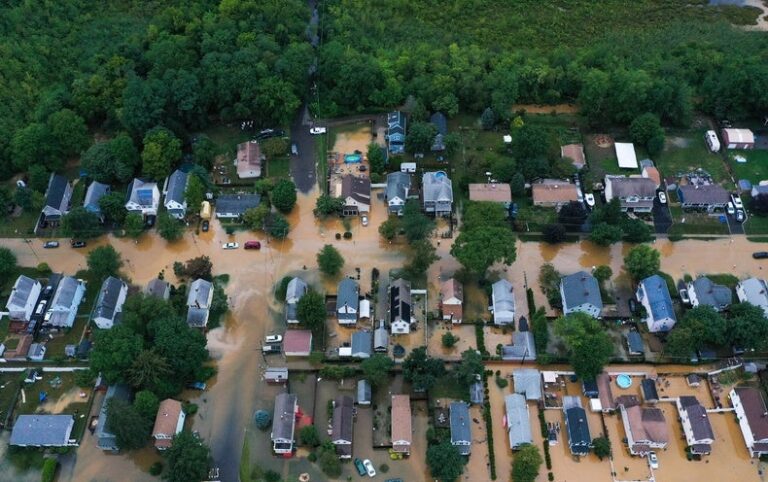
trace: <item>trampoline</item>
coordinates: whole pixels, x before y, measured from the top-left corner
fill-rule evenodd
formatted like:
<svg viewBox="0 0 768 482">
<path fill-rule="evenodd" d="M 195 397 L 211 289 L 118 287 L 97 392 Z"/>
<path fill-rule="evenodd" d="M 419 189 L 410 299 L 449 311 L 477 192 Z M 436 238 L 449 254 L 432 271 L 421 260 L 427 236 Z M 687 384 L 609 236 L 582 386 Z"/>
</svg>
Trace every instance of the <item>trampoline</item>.
<svg viewBox="0 0 768 482">
<path fill-rule="evenodd" d="M 629 388 L 632 384 L 632 380 L 630 376 L 625 374 L 619 374 L 616 379 L 616 383 L 620 388 L 624 389 Z"/>
</svg>

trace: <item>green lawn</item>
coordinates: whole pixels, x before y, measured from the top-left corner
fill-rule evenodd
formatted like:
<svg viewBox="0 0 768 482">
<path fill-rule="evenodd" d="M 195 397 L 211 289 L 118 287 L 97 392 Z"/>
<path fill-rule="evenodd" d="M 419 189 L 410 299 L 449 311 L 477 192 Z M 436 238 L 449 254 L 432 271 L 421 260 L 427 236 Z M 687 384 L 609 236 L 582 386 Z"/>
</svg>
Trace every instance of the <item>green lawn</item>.
<svg viewBox="0 0 768 482">
<path fill-rule="evenodd" d="M 751 213 L 744 225 L 745 232 L 749 235 L 758 234 L 768 234 L 768 216 L 757 216 Z"/>
<path fill-rule="evenodd" d="M 708 150 L 704 141 L 702 131 L 683 138 L 688 144 L 685 148 L 668 141 L 662 153 L 655 157 L 656 165 L 663 176 L 676 176 L 701 168 L 708 172 L 716 182 L 730 184 L 730 176 L 726 170 L 726 166 L 719 154 L 713 154 Z"/>
<path fill-rule="evenodd" d="M 58 334 L 46 344 L 47 349 L 46 354 L 46 359 L 52 359 L 60 357 L 65 358 L 65 345 L 78 344 L 85 329 L 88 321 L 87 315 L 78 315 L 75 319 L 73 326 L 68 332 Z"/>
<path fill-rule="evenodd" d="M 4 373 L 0 375 L 0 420 L 4 420 L 11 408 L 15 400 L 17 390 L 19 386 L 20 380 L 24 378 L 24 375 L 19 373 Z"/>
<path fill-rule="evenodd" d="M 768 151 L 764 150 L 743 150 L 739 151 L 729 151 L 728 156 L 728 161 L 731 168 L 737 181 L 741 179 L 749 180 L 752 184 L 757 184 L 761 181 L 768 180 Z M 747 163 L 739 163 L 734 160 L 734 156 L 741 156 L 747 159 Z"/>
<path fill-rule="evenodd" d="M 10 216 L 5 219 L 0 227 L 0 236 L 5 237 L 18 237 L 35 236 L 34 229 L 40 213 L 33 210 L 23 212 L 18 216 Z"/>
<path fill-rule="evenodd" d="M 520 228 L 521 231 L 525 231 L 540 232 L 544 225 L 558 222 L 558 216 L 556 210 L 552 208 L 533 206 L 531 198 L 527 197 L 518 200 L 519 206 L 518 214 L 516 219 L 516 223 Z"/>
<path fill-rule="evenodd" d="M 439 399 L 447 398 L 459 400 L 468 400 L 469 396 L 468 389 L 458 384 L 454 378 L 449 374 L 438 380 L 429 392 L 430 398 L 434 399 L 441 398 Z"/>
<path fill-rule="evenodd" d="M 290 178 L 290 159 L 287 157 L 281 157 L 283 158 L 273 159 L 268 161 L 267 166 L 268 176 L 271 178 Z"/>
<path fill-rule="evenodd" d="M 63 372 L 59 373 L 43 372 L 42 375 L 43 379 L 33 384 L 25 384 L 24 388 L 26 397 L 26 403 L 23 403 L 20 396 L 16 408 L 15 416 L 22 414 L 29 414 L 34 413 L 40 405 L 39 398 L 40 392 L 45 392 L 48 400 L 55 401 L 75 386 L 74 375 L 72 372 Z M 53 383 L 55 379 L 60 379 L 60 383 Z M 85 398 L 82 403 L 86 403 Z M 78 405 L 82 402 L 77 402 Z"/>
</svg>

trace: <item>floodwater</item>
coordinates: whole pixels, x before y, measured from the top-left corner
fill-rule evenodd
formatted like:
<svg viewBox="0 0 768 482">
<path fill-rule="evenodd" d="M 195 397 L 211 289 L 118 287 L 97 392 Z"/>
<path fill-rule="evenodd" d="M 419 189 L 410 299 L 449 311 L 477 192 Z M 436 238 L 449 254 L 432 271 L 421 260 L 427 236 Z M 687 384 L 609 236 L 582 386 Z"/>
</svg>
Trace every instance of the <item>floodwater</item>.
<svg viewBox="0 0 768 482">
<path fill-rule="evenodd" d="M 70 404 L 77 403 L 83 403 L 87 401 L 90 394 L 90 390 L 85 390 L 78 387 L 74 387 L 63 394 L 56 400 L 48 400 L 39 406 L 39 411 L 43 411 L 47 413 L 62 413 Z"/>
</svg>

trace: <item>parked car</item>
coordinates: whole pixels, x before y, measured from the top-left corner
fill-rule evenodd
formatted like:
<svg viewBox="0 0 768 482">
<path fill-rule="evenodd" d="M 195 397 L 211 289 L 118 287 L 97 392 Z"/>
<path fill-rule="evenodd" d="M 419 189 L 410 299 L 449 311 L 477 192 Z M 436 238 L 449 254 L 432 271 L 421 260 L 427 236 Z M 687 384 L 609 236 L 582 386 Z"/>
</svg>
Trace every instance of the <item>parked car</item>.
<svg viewBox="0 0 768 482">
<path fill-rule="evenodd" d="M 239 243 L 235 242 L 228 242 L 230 243 L 225 243 L 222 245 L 222 249 L 229 250 L 234 249 L 238 249 L 239 247 Z"/>
<path fill-rule="evenodd" d="M 648 455 L 649 464 L 652 469 L 657 469 L 659 468 L 659 464 L 657 456 L 655 452 L 651 451 Z"/>
<path fill-rule="evenodd" d="M 268 344 L 262 346 L 262 350 L 263 354 L 267 355 L 270 354 L 277 354 L 281 353 L 281 345 L 277 344 Z"/>
<path fill-rule="evenodd" d="M 658 196 L 660 203 L 665 204 L 667 203 L 667 199 L 666 194 L 662 191 L 661 190 L 658 194 Z"/>
<path fill-rule="evenodd" d="M 586 193 L 584 196 L 585 203 L 590 207 L 594 207 L 595 205 L 595 198 L 593 193 Z"/>
<path fill-rule="evenodd" d="M 291 151 L 292 155 L 297 156 L 298 156 L 298 148 L 296 144 L 292 144 L 291 147 Z"/>
<path fill-rule="evenodd" d="M 374 477 L 376 476 L 376 472 L 371 461 L 368 459 L 364 459 L 363 464 L 369 477 Z"/>
<path fill-rule="evenodd" d="M 360 476 L 365 476 L 367 473 L 366 469 L 361 459 L 357 458 L 354 459 L 354 464 L 357 471 Z"/>
<path fill-rule="evenodd" d="M 688 295 L 687 289 L 681 289 L 680 288 L 679 293 L 681 300 L 684 304 L 690 304 L 690 299 Z"/>
<path fill-rule="evenodd" d="M 197 382 L 193 382 L 188 384 L 187 387 L 188 389 L 192 389 L 201 391 L 205 391 L 208 385 L 204 382 L 198 381 Z"/>
<path fill-rule="evenodd" d="M 265 342 L 269 344 L 272 343 L 281 343 L 283 338 L 282 335 L 267 335 L 265 338 Z"/>
<path fill-rule="evenodd" d="M 255 241 L 251 240 L 253 241 L 247 241 L 244 245 L 244 249 L 255 249 L 257 250 L 261 248 L 261 244 L 259 241 Z"/>
<path fill-rule="evenodd" d="M 203 232 L 207 232 L 209 231 L 210 223 L 208 220 L 203 220 L 202 225 L 202 230 Z"/>
<path fill-rule="evenodd" d="M 735 214 L 735 210 L 734 205 L 732 202 L 728 202 L 726 209 L 728 215 L 733 215 Z"/>
<path fill-rule="evenodd" d="M 768 258 L 768 252 L 764 251 L 759 251 L 761 252 L 754 252 L 752 256 L 755 259 L 764 259 Z"/>
<path fill-rule="evenodd" d="M 737 222 L 743 222 L 745 219 L 745 214 L 743 210 L 741 209 L 737 209 L 736 212 L 736 218 Z"/>
<path fill-rule="evenodd" d="M 734 194 L 735 195 L 731 195 L 732 202 L 736 209 L 743 209 L 744 207 L 742 201 L 739 196 Z"/>
<path fill-rule="evenodd" d="M 57 241 L 48 241 L 44 243 L 43 248 L 47 249 L 54 248 L 58 248 L 59 246 L 59 242 Z"/>
<path fill-rule="evenodd" d="M 310 130 L 310 134 L 315 135 L 325 134 L 327 132 L 327 128 L 325 127 L 312 127 Z"/>
<path fill-rule="evenodd" d="M 361 218 L 361 222 L 362 226 L 368 226 L 369 222 L 368 217 L 367 215 L 363 215 Z"/>
<path fill-rule="evenodd" d="M 72 240 L 71 243 L 71 247 L 74 248 L 82 248 L 87 246 L 87 243 L 84 241 L 80 241 Z"/>
</svg>

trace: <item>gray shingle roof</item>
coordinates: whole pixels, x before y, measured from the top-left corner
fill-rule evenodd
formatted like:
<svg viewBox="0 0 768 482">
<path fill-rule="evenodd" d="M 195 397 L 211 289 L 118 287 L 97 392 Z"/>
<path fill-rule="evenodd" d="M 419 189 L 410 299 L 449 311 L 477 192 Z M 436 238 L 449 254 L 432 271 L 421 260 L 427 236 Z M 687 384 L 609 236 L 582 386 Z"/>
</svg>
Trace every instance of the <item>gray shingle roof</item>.
<svg viewBox="0 0 768 482">
<path fill-rule="evenodd" d="M 635 196 L 642 197 L 648 197 L 653 198 L 656 194 L 656 187 L 655 182 L 648 178 L 638 177 L 606 176 L 606 183 L 610 182 L 614 197 L 623 198 Z"/>
<path fill-rule="evenodd" d="M 69 309 L 74 301 L 79 286 L 79 282 L 74 278 L 70 276 L 64 276 L 59 282 L 51 306 L 63 309 Z"/>
<path fill-rule="evenodd" d="M 357 404 L 370 404 L 371 400 L 372 392 L 370 383 L 366 380 L 359 380 L 357 383 Z"/>
<path fill-rule="evenodd" d="M 440 112 L 436 112 L 430 117 L 430 121 L 437 129 L 438 133 L 443 135 L 447 134 L 447 120 L 444 114 Z"/>
<path fill-rule="evenodd" d="M 389 336 L 389 332 L 387 329 L 383 320 L 381 320 L 378 327 L 374 331 L 374 351 L 387 351 L 388 347 Z"/>
<path fill-rule="evenodd" d="M 511 394 L 504 397 L 505 401 L 507 421 L 507 426 L 510 448 L 519 446 L 519 445 L 533 442 L 529 414 L 525 397 L 519 394 Z"/>
<path fill-rule="evenodd" d="M 398 278 L 391 283 L 390 288 L 390 322 L 402 320 L 410 323 L 411 319 L 411 290 L 410 283 L 406 280 L 402 278 Z"/>
<path fill-rule="evenodd" d="M 185 200 L 185 194 L 188 178 L 188 174 L 182 171 L 177 169 L 170 176 L 168 181 L 167 190 L 165 201 L 174 201 L 183 204 Z"/>
<path fill-rule="evenodd" d="M 308 288 L 306 282 L 302 279 L 298 277 L 293 277 L 290 281 L 287 286 L 286 293 L 286 301 L 291 302 L 296 302 L 307 292 Z"/>
<path fill-rule="evenodd" d="M 646 297 L 651 308 L 651 315 L 654 320 L 669 318 L 675 319 L 675 315 L 671 297 L 668 288 L 666 281 L 660 275 L 654 275 L 641 281 L 641 287 L 644 291 Z"/>
<path fill-rule="evenodd" d="M 740 282 L 739 285 L 744 294 L 744 299 L 741 299 L 742 302 L 748 302 L 756 306 L 762 307 L 765 311 L 768 306 L 768 285 L 765 280 L 756 278 L 750 278 Z"/>
<path fill-rule="evenodd" d="M 685 204 L 710 205 L 726 204 L 730 199 L 728 192 L 722 186 L 715 184 L 697 186 L 691 185 L 678 186 L 678 192 L 681 202 Z"/>
<path fill-rule="evenodd" d="M 651 401 L 659 399 L 658 393 L 655 381 L 649 378 L 644 378 L 641 382 L 641 388 L 643 395 L 644 401 Z"/>
<path fill-rule="evenodd" d="M 295 408 L 297 400 L 296 395 L 287 393 L 279 393 L 275 399 L 275 405 L 273 417 L 272 434 L 272 439 L 281 439 L 292 440 L 294 436 L 295 424 Z"/>
<path fill-rule="evenodd" d="M 346 395 L 336 397 L 333 413 L 331 441 L 345 441 L 352 442 L 353 436 L 353 401 L 351 397 Z"/>
<path fill-rule="evenodd" d="M 423 198 L 425 202 L 433 201 L 434 202 L 453 202 L 453 196 L 452 185 L 451 181 L 445 173 L 440 171 L 441 172 L 424 172 L 422 179 L 422 184 Z"/>
<path fill-rule="evenodd" d="M 469 412 L 469 408 L 467 404 L 463 402 L 452 402 L 450 405 L 450 421 L 451 443 L 464 442 L 472 442 L 471 431 L 471 422 Z M 458 445 L 457 447 L 462 455 L 468 455 L 470 452 L 470 445 Z"/>
<path fill-rule="evenodd" d="M 166 293 L 169 288 L 169 282 L 165 281 L 158 278 L 154 278 L 147 284 L 146 289 L 146 295 L 152 296 L 160 298 L 164 298 Z"/>
<path fill-rule="evenodd" d="M 188 294 L 187 301 L 187 305 L 191 307 L 204 308 L 208 308 L 210 294 L 213 289 L 213 286 L 211 282 L 203 279 L 197 279 L 191 283 Z"/>
<path fill-rule="evenodd" d="M 359 286 L 357 282 L 349 278 L 344 278 L 339 284 L 337 290 L 337 311 L 344 306 L 354 309 L 355 313 L 337 313 L 338 318 L 343 319 L 356 319 L 359 308 Z"/>
<path fill-rule="evenodd" d="M 591 440 L 586 412 L 581 406 L 580 401 L 578 397 L 564 397 L 563 403 L 566 416 L 566 421 L 569 443 L 572 453 L 577 454 L 588 454 Z M 566 398 L 573 399 L 571 404 L 566 403 Z"/>
<path fill-rule="evenodd" d="M 119 307 L 118 302 L 121 292 L 126 285 L 123 281 L 117 278 L 110 276 L 104 280 L 101 287 L 94 312 L 94 318 L 101 317 L 112 320 L 114 320 L 115 314 Z"/>
<path fill-rule="evenodd" d="M 729 287 L 715 283 L 707 277 L 699 277 L 691 283 L 694 289 L 699 304 L 717 307 L 725 305 L 730 305 L 732 302 L 732 292 Z"/>
<path fill-rule="evenodd" d="M 513 286 L 507 279 L 502 279 L 492 284 L 492 289 L 494 305 L 494 311 L 515 311 L 515 303 L 513 291 Z"/>
<path fill-rule="evenodd" d="M 411 185 L 411 176 L 407 173 L 397 171 L 387 175 L 386 199 L 399 198 L 405 200 L 410 189 Z"/>
<path fill-rule="evenodd" d="M 67 444 L 74 424 L 74 420 L 72 415 L 51 415 L 36 414 L 32 415 L 20 415 L 15 422 L 10 439 L 10 445 L 29 446 L 63 446 Z"/>
<path fill-rule="evenodd" d="M 713 431 L 708 416 L 706 409 L 702 406 L 694 396 L 680 396 L 679 403 L 687 413 L 695 440 L 699 441 L 709 439 L 714 439 Z"/>
<path fill-rule="evenodd" d="M 356 201 L 367 205 L 371 205 L 371 185 L 370 178 L 366 177 L 357 177 L 353 175 L 346 175 L 342 177 L 341 190 L 341 196 L 345 199 L 350 197 Z"/>
<path fill-rule="evenodd" d="M 644 353 L 644 347 L 642 337 L 637 331 L 630 331 L 627 335 L 627 342 L 630 349 L 633 353 Z"/>
<path fill-rule="evenodd" d="M 476 404 L 482 404 L 484 401 L 484 390 L 482 382 L 477 381 L 470 386 L 470 399 L 471 403 Z"/>
<path fill-rule="evenodd" d="M 6 305 L 10 309 L 23 309 L 25 308 L 35 286 L 38 282 L 33 279 L 23 275 L 21 275 L 17 278 Z"/>
<path fill-rule="evenodd" d="M 58 174 L 52 173 L 49 182 L 46 194 L 45 207 L 49 207 L 64 212 L 67 208 L 67 204 L 69 200 L 66 195 L 67 193 L 69 183 L 66 177 Z"/>
<path fill-rule="evenodd" d="M 372 348 L 372 331 L 364 330 L 355 332 L 351 336 L 351 341 L 352 355 L 358 357 L 370 356 Z"/>
<path fill-rule="evenodd" d="M 523 332 L 517 331 L 512 334 L 513 343 L 510 345 L 504 345 L 502 348 L 502 359 L 505 360 L 536 360 L 536 352 L 533 335 L 528 331 Z"/>
<path fill-rule="evenodd" d="M 89 186 L 87 190 L 84 202 L 84 206 L 87 210 L 96 214 L 100 214 L 101 212 L 99 201 L 100 199 L 110 192 L 110 185 L 94 181 Z"/>
<path fill-rule="evenodd" d="M 540 400 L 542 397 L 541 376 L 539 370 L 531 368 L 522 368 L 513 370 L 513 381 L 515 393 L 524 394 L 527 400 Z"/>
<path fill-rule="evenodd" d="M 257 207 L 260 203 L 261 197 L 259 194 L 232 194 L 219 196 L 216 200 L 216 212 L 235 215 L 241 215 L 248 209 Z"/>
<path fill-rule="evenodd" d="M 562 285 L 564 297 L 563 301 L 564 307 L 574 307 L 589 303 L 601 310 L 603 306 L 597 280 L 589 273 L 585 271 L 579 271 L 579 272 L 563 277 L 561 281 Z"/>
</svg>

